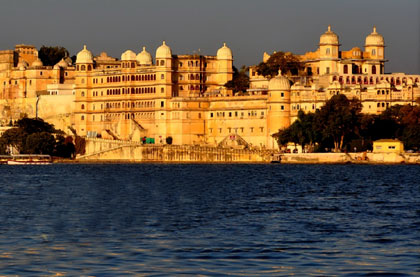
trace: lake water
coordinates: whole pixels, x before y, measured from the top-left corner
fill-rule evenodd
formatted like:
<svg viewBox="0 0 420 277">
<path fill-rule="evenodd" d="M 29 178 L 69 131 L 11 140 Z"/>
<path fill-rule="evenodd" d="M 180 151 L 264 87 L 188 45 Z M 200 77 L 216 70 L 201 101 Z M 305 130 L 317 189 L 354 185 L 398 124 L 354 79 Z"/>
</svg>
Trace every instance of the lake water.
<svg viewBox="0 0 420 277">
<path fill-rule="evenodd" d="M 396 165 L 289 165 L 275 164 L 207 165 L 143 164 L 63 165 L 55 164 L 50 166 L 0 166 L 0 275 L 17 275 L 126 276 L 139 275 L 156 276 L 179 275 L 285 276 L 293 274 L 368 276 L 392 275 L 409 276 L 420 274 L 420 166 Z"/>
</svg>

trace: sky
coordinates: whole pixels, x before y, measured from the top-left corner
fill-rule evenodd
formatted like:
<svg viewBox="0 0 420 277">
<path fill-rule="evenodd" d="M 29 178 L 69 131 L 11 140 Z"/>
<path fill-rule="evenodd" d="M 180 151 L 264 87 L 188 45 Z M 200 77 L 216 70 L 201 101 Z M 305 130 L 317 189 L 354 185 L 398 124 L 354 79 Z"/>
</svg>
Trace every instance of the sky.
<svg viewBox="0 0 420 277">
<path fill-rule="evenodd" d="M 42 45 L 66 47 L 73 56 L 83 48 L 84 43 L 97 56 L 103 51 L 114 57 L 120 58 L 122 52 L 130 48 L 137 53 L 141 51 L 143 45 L 154 56 L 156 48 L 165 40 L 172 49 L 173 54 L 185 54 L 200 53 L 204 55 L 214 55 L 224 42 L 232 49 L 235 67 L 257 64 L 262 60 L 263 52 L 288 51 L 298 54 L 317 50 L 320 35 L 325 32 L 329 23 L 339 36 L 342 50 L 348 50 L 355 46 L 363 47 L 365 37 L 371 33 L 373 25 L 377 25 L 377 31 L 384 36 L 386 45 L 385 54 L 389 61 L 386 65 L 386 72 L 403 72 L 413 74 L 420 74 L 420 0 L 414 0 L 226 0 L 41 0 L 0 0 L 0 50 L 13 49 L 14 45 L 22 43 L 34 45 L 39 49 Z"/>
</svg>

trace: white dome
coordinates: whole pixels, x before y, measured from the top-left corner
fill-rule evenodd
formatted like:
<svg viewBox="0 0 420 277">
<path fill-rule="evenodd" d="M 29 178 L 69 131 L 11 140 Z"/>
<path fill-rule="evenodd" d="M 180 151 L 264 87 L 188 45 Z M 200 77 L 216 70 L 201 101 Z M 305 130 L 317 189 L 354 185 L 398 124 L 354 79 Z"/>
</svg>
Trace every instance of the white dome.
<svg viewBox="0 0 420 277">
<path fill-rule="evenodd" d="M 285 77 L 281 75 L 281 70 L 279 70 L 279 72 L 277 76 L 270 79 L 268 86 L 269 91 L 290 90 L 290 80 Z"/>
<path fill-rule="evenodd" d="M 121 60 L 124 61 L 131 61 L 136 60 L 136 56 L 135 52 L 134 52 L 131 50 L 126 50 L 121 56 Z"/>
<path fill-rule="evenodd" d="M 155 58 L 156 56 L 156 59 L 172 58 L 172 54 L 171 50 L 169 46 L 167 46 L 165 41 L 163 41 L 162 45 L 157 48 Z"/>
<path fill-rule="evenodd" d="M 32 65 L 30 66 L 35 67 L 42 67 L 43 65 L 42 61 L 38 58 L 32 63 Z"/>
<path fill-rule="evenodd" d="M 384 46 L 384 39 L 382 35 L 381 35 L 376 32 L 376 28 L 374 25 L 372 33 L 366 37 L 365 44 L 365 46 Z"/>
<path fill-rule="evenodd" d="M 88 50 L 87 49 L 85 44 L 83 49 L 77 54 L 76 63 L 93 63 L 93 57 L 92 53 Z"/>
<path fill-rule="evenodd" d="M 233 58 L 232 52 L 230 48 L 226 46 L 226 42 L 225 44 L 224 42 L 223 47 L 221 47 L 217 52 L 217 59 L 220 60 L 232 60 Z"/>
<path fill-rule="evenodd" d="M 320 40 L 320 45 L 339 45 L 339 40 L 338 35 L 331 31 L 331 27 L 329 24 L 328 29 L 325 33 L 321 35 Z"/>
<path fill-rule="evenodd" d="M 143 47 L 142 53 L 141 51 L 137 56 L 136 59 L 139 63 L 141 65 L 151 65 L 152 63 L 152 57 L 150 53 L 146 51 L 146 47 Z"/>
</svg>

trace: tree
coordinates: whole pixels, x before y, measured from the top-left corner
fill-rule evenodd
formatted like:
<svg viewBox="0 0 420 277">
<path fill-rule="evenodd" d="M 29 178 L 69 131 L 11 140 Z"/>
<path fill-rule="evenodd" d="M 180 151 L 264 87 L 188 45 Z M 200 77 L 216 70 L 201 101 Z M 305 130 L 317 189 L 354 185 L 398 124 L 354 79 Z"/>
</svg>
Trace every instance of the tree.
<svg viewBox="0 0 420 277">
<path fill-rule="evenodd" d="M 329 100 L 326 103 L 315 115 L 316 128 L 322 135 L 323 139 L 331 139 L 333 142 L 335 151 L 337 152 L 343 149 L 344 144 L 349 137 L 356 132 L 356 130 L 359 126 L 360 114 L 362 107 L 360 100 L 356 99 L 348 100 L 346 96 L 342 94 L 339 94 L 334 96 Z"/>
<path fill-rule="evenodd" d="M 53 66 L 59 62 L 62 58 L 69 56 L 69 52 L 66 48 L 59 46 L 42 46 L 38 52 L 38 56 L 45 66 Z"/>
<path fill-rule="evenodd" d="M 14 147 L 19 153 L 28 154 L 44 154 L 55 155 L 61 157 L 70 157 L 74 156 L 75 148 L 71 138 L 64 139 L 62 130 L 56 130 L 53 125 L 46 122 L 39 118 L 38 119 L 22 118 L 16 122 L 15 127 L 4 132 L 0 139 L 0 154 L 6 154 L 8 145 Z"/>
<path fill-rule="evenodd" d="M 229 89 L 232 89 L 234 93 L 241 92 L 245 92 L 249 87 L 249 77 L 247 74 L 247 68 L 244 66 L 242 66 L 240 71 L 238 71 L 236 67 L 232 67 L 234 71 L 232 80 L 228 81 L 224 86 Z"/>
<path fill-rule="evenodd" d="M 28 135 L 23 129 L 14 127 L 10 129 L 6 130 L 1 137 L 2 144 L 6 146 L 11 146 L 15 148 L 18 152 L 20 152 L 24 151 L 25 147 L 26 139 Z"/>
<path fill-rule="evenodd" d="M 297 56 L 290 52 L 285 52 L 279 51 L 270 56 L 270 58 L 265 62 L 260 63 L 257 67 L 257 73 L 267 78 L 271 78 L 278 75 L 278 71 L 281 70 L 283 74 L 288 75 L 298 75 L 299 73 L 304 67 L 300 60 Z"/>
<path fill-rule="evenodd" d="M 45 154 L 52 155 L 56 145 L 56 142 L 54 137 L 51 133 L 45 132 L 38 132 L 36 133 L 31 134 L 26 138 L 25 149 L 25 153 L 30 154 Z"/>
</svg>

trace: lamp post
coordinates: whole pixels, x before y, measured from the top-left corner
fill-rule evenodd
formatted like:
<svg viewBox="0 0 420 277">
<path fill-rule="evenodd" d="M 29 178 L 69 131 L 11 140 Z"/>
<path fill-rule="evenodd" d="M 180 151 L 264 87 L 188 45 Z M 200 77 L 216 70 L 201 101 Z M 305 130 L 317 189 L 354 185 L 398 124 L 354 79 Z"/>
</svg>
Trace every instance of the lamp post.
<svg viewBox="0 0 420 277">
<path fill-rule="evenodd" d="M 38 119 L 38 104 L 40 99 L 40 95 L 37 94 L 36 107 L 36 119 Z"/>
</svg>

